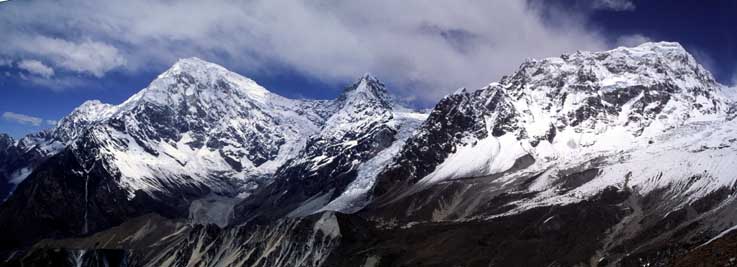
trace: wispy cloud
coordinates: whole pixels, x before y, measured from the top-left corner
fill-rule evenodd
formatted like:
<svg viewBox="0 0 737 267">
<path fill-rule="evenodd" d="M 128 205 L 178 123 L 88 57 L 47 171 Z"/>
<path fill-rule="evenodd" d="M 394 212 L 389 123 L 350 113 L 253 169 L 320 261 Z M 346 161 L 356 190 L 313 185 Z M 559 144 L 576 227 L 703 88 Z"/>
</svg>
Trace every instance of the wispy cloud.
<svg viewBox="0 0 737 267">
<path fill-rule="evenodd" d="M 87 40 L 71 41 L 60 38 L 48 37 L 39 33 L 28 33 L 24 31 L 17 31 L 9 30 L 10 35 L 4 47 L 0 49 L 0 53 L 3 53 L 7 56 L 40 58 L 56 67 L 67 71 L 101 77 L 107 72 L 124 65 L 126 61 L 123 56 L 119 53 L 117 48 L 103 42 Z M 33 60 L 37 66 L 39 61 Z"/>
<path fill-rule="evenodd" d="M 634 34 L 630 35 L 627 35 L 619 37 L 616 42 L 616 45 L 619 46 L 633 47 L 641 44 L 646 42 L 650 42 L 653 40 L 652 39 L 648 37 L 641 34 Z"/>
<path fill-rule="evenodd" d="M 737 72 L 736 70 L 734 74 L 732 77 L 729 85 L 727 85 L 723 88 L 723 92 L 725 96 L 729 98 L 733 101 L 737 101 Z"/>
<path fill-rule="evenodd" d="M 118 49 L 108 44 L 101 42 L 88 40 L 76 41 L 69 41 L 62 39 L 37 35 L 32 37 L 26 37 L 20 40 L 23 44 L 23 48 L 28 53 L 47 58 L 57 66 L 74 72 L 91 74 L 97 77 L 101 77 L 107 72 L 117 67 L 125 65 L 125 59 L 119 54 Z"/>
<path fill-rule="evenodd" d="M 6 120 L 22 124 L 35 126 L 39 126 L 45 121 L 41 118 L 28 115 L 11 112 L 5 112 L 2 114 L 2 118 Z"/>
<path fill-rule="evenodd" d="M 635 5 L 632 1 L 628 0 L 592 0 L 592 4 L 595 9 L 601 9 L 617 11 L 631 11 L 636 9 Z"/>
<path fill-rule="evenodd" d="M 707 51 L 698 47 L 689 47 L 688 51 L 693 55 L 697 62 L 709 70 L 718 70 L 716 61 L 714 59 Z"/>
<path fill-rule="evenodd" d="M 286 67 L 326 82 L 342 83 L 366 72 L 371 72 L 399 87 L 394 89 L 405 96 L 417 96 L 420 100 L 432 101 L 459 87 L 479 88 L 514 70 L 525 58 L 554 56 L 578 50 L 599 50 L 609 47 L 604 37 L 588 28 L 574 14 L 561 14 L 562 23 L 550 25 L 540 18 L 534 7 L 524 1 L 512 0 L 495 1 L 447 0 L 429 2 L 417 0 L 336 1 L 332 0 L 298 2 L 283 0 L 228 1 L 166 1 L 138 0 L 105 2 L 78 0 L 62 1 L 10 1 L 0 11 L 0 32 L 4 33 L 4 44 L 0 49 L 0 56 L 39 59 L 55 70 L 58 77 L 62 71 L 75 72 L 100 77 L 114 70 L 134 72 L 144 70 L 162 70 L 178 58 L 196 56 L 225 65 L 247 75 L 251 73 L 268 74 L 276 67 Z M 624 10 L 634 8 L 626 1 L 599 0 L 601 8 Z"/>
<path fill-rule="evenodd" d="M 26 75 L 22 73 L 17 75 L 20 79 L 30 83 L 35 86 L 47 89 L 53 91 L 60 92 L 72 88 L 79 86 L 82 86 L 89 82 L 89 81 L 76 76 L 69 75 L 63 76 L 58 75 L 50 77 L 45 77 L 34 75 Z M 11 76 L 9 73 L 7 76 Z"/>
<path fill-rule="evenodd" d="M 54 75 L 54 69 L 37 60 L 23 60 L 17 63 L 18 68 L 25 70 L 33 74 L 48 78 Z"/>
</svg>

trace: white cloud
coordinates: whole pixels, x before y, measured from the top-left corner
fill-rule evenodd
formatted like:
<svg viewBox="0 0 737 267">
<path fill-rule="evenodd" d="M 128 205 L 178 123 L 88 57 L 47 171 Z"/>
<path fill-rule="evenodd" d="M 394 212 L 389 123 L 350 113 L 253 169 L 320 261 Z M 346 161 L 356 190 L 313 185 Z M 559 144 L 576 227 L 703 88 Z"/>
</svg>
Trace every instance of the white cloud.
<svg viewBox="0 0 737 267">
<path fill-rule="evenodd" d="M 22 44 L 17 46 L 26 53 L 45 58 L 52 62 L 56 66 L 72 71 L 82 73 L 87 73 L 97 77 L 101 77 L 107 72 L 117 67 L 124 66 L 125 60 L 119 53 L 117 48 L 102 42 L 86 40 L 77 42 L 64 40 L 65 39 L 47 37 L 42 35 L 36 35 L 34 36 L 21 36 L 14 41 Z"/>
<path fill-rule="evenodd" d="M 0 66 L 11 66 L 13 62 L 13 61 L 8 59 L 0 58 Z"/>
<path fill-rule="evenodd" d="M 29 72 L 43 77 L 48 78 L 54 75 L 54 69 L 37 60 L 22 60 L 17 63 L 18 68 L 25 70 Z"/>
<path fill-rule="evenodd" d="M 55 126 L 58 122 L 57 120 L 46 120 L 46 123 L 51 126 Z"/>
<path fill-rule="evenodd" d="M 628 0 L 593 0 L 592 2 L 594 9 L 601 9 L 619 11 L 631 11 L 636 9 L 636 7 L 632 1 Z"/>
<path fill-rule="evenodd" d="M 41 118 L 36 117 L 28 115 L 11 112 L 5 112 L 2 114 L 2 118 L 6 120 L 11 121 L 22 124 L 32 125 L 35 126 L 40 126 L 41 124 L 44 120 Z"/>
<path fill-rule="evenodd" d="M 337 1 L 333 0 L 304 1 L 270 0 L 238 1 L 158 1 L 140 0 L 107 2 L 71 0 L 67 1 L 15 1 L 0 10 L 0 32 L 6 33 L 8 46 L 0 47 L 0 56 L 22 56 L 38 58 L 55 68 L 91 74 L 100 77 L 115 69 L 130 71 L 161 71 L 178 58 L 196 56 L 225 65 L 247 75 L 255 73 L 268 76 L 276 68 L 287 68 L 330 83 L 346 83 L 363 73 L 370 72 L 398 87 L 393 89 L 404 96 L 416 96 L 421 100 L 431 102 L 459 87 L 479 88 L 513 71 L 525 58 L 554 56 L 578 50 L 597 50 L 609 48 L 602 36 L 587 29 L 576 14 L 565 14 L 555 26 L 546 24 L 534 8 L 519 0 L 485 1 L 462 1 L 441 0 L 430 3 L 418 0 Z M 609 8 L 621 7 L 619 1 L 602 1 Z M 64 32 L 64 36 L 49 36 L 48 32 Z"/>
<path fill-rule="evenodd" d="M 58 75 L 51 77 L 42 77 L 34 75 L 25 75 L 21 73 L 17 76 L 23 80 L 31 83 L 38 87 L 58 92 L 62 91 L 79 86 L 83 86 L 87 81 L 78 77 L 69 75 L 63 76 Z"/>
<path fill-rule="evenodd" d="M 633 35 L 628 35 L 622 36 L 617 39 L 616 44 L 618 46 L 632 47 L 637 46 L 643 43 L 650 42 L 652 41 L 652 39 L 648 37 L 641 34 L 631 34 Z"/>
</svg>

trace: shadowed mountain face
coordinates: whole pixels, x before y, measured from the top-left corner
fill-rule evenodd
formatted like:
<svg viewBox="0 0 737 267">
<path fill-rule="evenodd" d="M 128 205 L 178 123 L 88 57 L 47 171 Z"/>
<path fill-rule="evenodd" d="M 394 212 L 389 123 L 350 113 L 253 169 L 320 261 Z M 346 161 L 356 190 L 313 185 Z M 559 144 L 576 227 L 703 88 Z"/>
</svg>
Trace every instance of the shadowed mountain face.
<svg viewBox="0 0 737 267">
<path fill-rule="evenodd" d="M 461 90 L 442 99 L 428 115 L 398 105 L 376 78 L 365 74 L 333 101 L 295 100 L 273 94 L 251 80 L 216 65 L 193 58 L 181 60 L 145 88 L 119 106 L 88 101 L 65 118 L 53 130 L 16 141 L 0 136 L 0 175 L 10 182 L 1 189 L 14 192 L 0 206 L 0 229 L 6 229 L 0 250 L 6 265 L 257 266 L 688 266 L 700 259 L 717 265 L 730 264 L 736 214 L 734 199 L 737 158 L 733 101 L 722 94 L 723 87 L 679 45 L 674 43 L 650 43 L 600 52 L 582 52 L 523 63 L 516 72 L 478 91 Z"/>
</svg>

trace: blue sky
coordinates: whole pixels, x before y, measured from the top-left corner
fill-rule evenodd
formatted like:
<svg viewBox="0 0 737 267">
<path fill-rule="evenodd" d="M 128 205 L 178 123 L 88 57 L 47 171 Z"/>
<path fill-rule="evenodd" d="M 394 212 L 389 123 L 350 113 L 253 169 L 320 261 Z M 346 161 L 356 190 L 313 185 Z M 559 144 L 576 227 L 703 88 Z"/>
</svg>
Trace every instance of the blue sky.
<svg viewBox="0 0 737 267">
<path fill-rule="evenodd" d="M 86 100 L 96 99 L 116 105 L 144 87 L 178 58 L 196 56 L 222 65 L 255 80 L 273 92 L 289 97 L 326 99 L 336 96 L 343 87 L 367 71 L 383 80 L 394 94 L 421 107 L 430 106 L 442 96 L 460 87 L 479 88 L 514 70 L 525 58 L 554 56 L 578 50 L 600 50 L 649 41 L 676 41 L 681 43 L 724 84 L 734 85 L 737 73 L 737 1 L 630 1 L 622 0 L 434 1 L 431 5 L 423 1 L 341 1 L 327 0 L 299 3 L 283 0 L 261 1 L 153 1 L 135 0 L 102 3 L 84 0 L 54 1 L 12 0 L 0 4 L 0 30 L 4 43 L 0 48 L 0 130 L 16 137 L 46 128 Z"/>
</svg>

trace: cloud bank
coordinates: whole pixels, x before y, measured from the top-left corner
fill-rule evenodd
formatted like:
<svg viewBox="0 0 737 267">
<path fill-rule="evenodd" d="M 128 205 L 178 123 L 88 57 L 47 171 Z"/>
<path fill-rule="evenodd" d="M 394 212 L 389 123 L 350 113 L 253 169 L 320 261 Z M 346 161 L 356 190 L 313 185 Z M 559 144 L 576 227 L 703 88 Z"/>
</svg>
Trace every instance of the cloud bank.
<svg viewBox="0 0 737 267">
<path fill-rule="evenodd" d="M 35 59 L 47 63 L 54 73 L 36 68 L 36 74 L 50 76 L 64 73 L 102 77 L 112 71 L 135 73 L 141 71 L 161 71 L 178 58 L 196 56 L 227 66 L 247 76 L 254 74 L 267 75 L 280 69 L 295 71 L 328 83 L 344 84 L 365 72 L 370 72 L 394 85 L 393 91 L 403 96 L 431 102 L 460 87 L 479 88 L 513 71 L 525 58 L 554 56 L 578 50 L 597 50 L 609 48 L 605 38 L 583 26 L 580 15 L 565 14 L 552 26 L 542 20 L 534 6 L 518 0 L 486 1 L 433 1 L 407 0 L 345 1 L 323 0 L 305 2 L 280 0 L 228 1 L 92 1 L 70 0 L 66 1 L 13 1 L 6 3 L 0 11 L 0 32 L 6 33 L 7 44 L 0 48 L 0 56 L 16 60 Z M 627 1 L 600 0 L 601 8 L 624 10 L 632 8 Z"/>
</svg>

